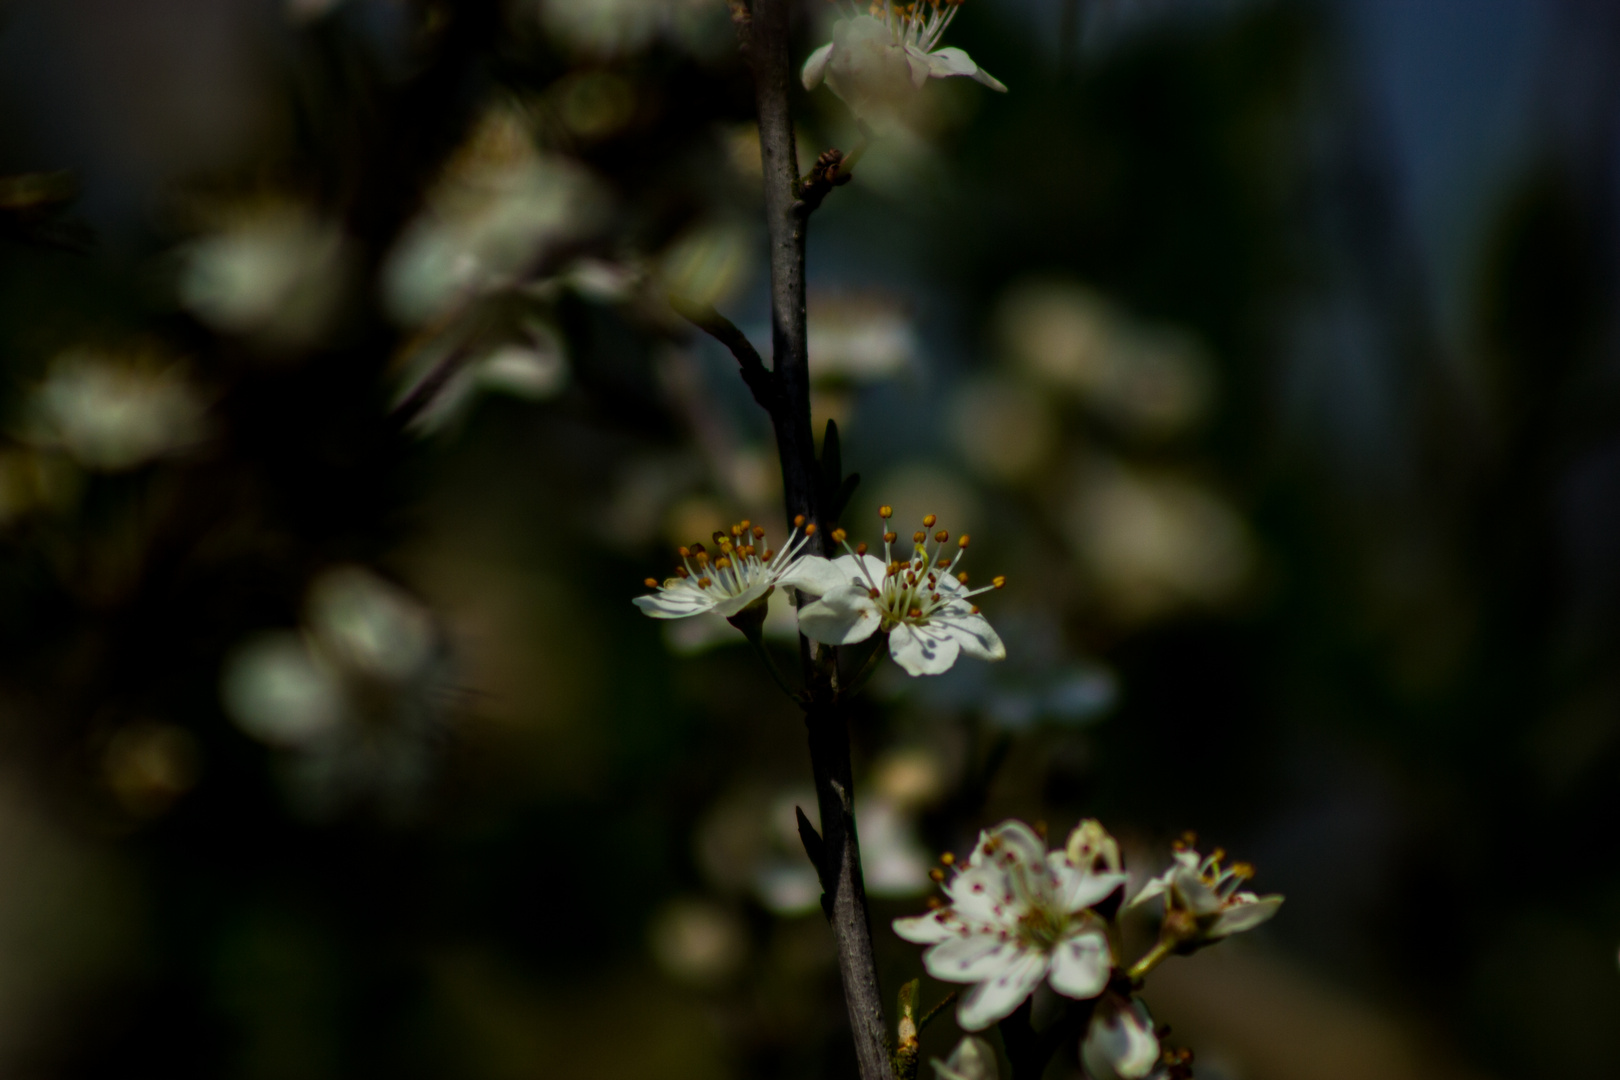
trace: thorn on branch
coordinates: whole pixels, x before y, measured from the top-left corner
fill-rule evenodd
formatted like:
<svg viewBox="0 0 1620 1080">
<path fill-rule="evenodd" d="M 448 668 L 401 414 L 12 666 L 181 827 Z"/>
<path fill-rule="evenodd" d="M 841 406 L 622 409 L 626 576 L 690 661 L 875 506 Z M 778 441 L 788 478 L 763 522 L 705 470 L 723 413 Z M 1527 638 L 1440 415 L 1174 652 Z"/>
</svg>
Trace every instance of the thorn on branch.
<svg viewBox="0 0 1620 1080">
<path fill-rule="evenodd" d="M 780 414 L 782 399 L 781 389 L 774 372 L 765 367 L 759 354 L 747 337 L 731 322 L 710 305 L 695 303 L 680 297 L 670 296 L 668 301 L 676 313 L 726 346 L 739 363 L 741 376 L 758 404 L 774 418 Z"/>
</svg>

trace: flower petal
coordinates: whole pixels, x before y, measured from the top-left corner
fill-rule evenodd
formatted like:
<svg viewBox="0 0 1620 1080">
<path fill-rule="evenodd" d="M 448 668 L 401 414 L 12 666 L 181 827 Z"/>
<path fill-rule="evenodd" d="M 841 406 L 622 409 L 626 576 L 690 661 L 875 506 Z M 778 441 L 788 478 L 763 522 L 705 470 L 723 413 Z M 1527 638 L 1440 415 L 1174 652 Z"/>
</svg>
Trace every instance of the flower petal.
<svg viewBox="0 0 1620 1080">
<path fill-rule="evenodd" d="M 931 75 L 931 66 L 928 54 L 915 46 L 906 46 L 904 52 L 905 59 L 909 69 L 910 77 L 913 88 L 920 89 Z"/>
<path fill-rule="evenodd" d="M 995 1051 L 985 1040 L 972 1036 L 964 1037 L 946 1060 L 931 1059 L 930 1063 L 936 1072 L 936 1080 L 998 1080 L 998 1067 Z"/>
<path fill-rule="evenodd" d="M 972 76 L 979 70 L 977 65 L 964 50 L 954 47 L 946 47 L 928 54 L 931 76 L 936 77 L 961 76 Z"/>
<path fill-rule="evenodd" d="M 714 597 L 695 587 L 682 582 L 667 587 L 657 592 L 633 598 L 633 603 L 650 617 L 664 619 L 682 618 L 711 610 L 715 607 Z"/>
<path fill-rule="evenodd" d="M 1009 876 L 1001 866 L 988 862 L 967 866 L 947 883 L 945 890 L 955 911 L 965 921 L 982 924 L 998 924 L 1010 922 L 1016 918 L 1016 912 L 1008 912 L 1017 903 Z"/>
<path fill-rule="evenodd" d="M 831 560 L 815 555 L 802 555 L 791 563 L 777 578 L 777 585 L 796 588 L 813 597 L 820 597 L 838 586 L 849 583 L 848 576 L 837 564 L 840 560 Z"/>
<path fill-rule="evenodd" d="M 999 92 L 1005 93 L 1008 89 L 1004 84 L 980 67 L 971 77 L 982 85 Z"/>
<path fill-rule="evenodd" d="M 891 630 L 889 643 L 891 656 L 909 675 L 916 676 L 941 674 L 953 666 L 960 652 L 960 645 L 955 638 L 926 627 L 902 623 Z"/>
<path fill-rule="evenodd" d="M 957 918 L 951 908 L 941 908 L 920 916 L 897 918 L 891 923 L 895 933 L 904 940 L 912 943 L 933 945 L 964 933 L 963 925 Z"/>
<path fill-rule="evenodd" d="M 1110 995 L 1098 1006 L 1081 1047 L 1081 1056 L 1088 1074 L 1100 1080 L 1142 1080 L 1152 1074 L 1160 1059 L 1160 1046 L 1151 1016 L 1140 999 L 1131 999 L 1128 1003 L 1115 995 Z"/>
<path fill-rule="evenodd" d="M 739 613 L 745 608 L 763 599 L 771 591 L 772 586 L 768 580 L 761 580 L 735 596 L 714 605 L 713 610 L 718 614 L 728 618 Z"/>
<path fill-rule="evenodd" d="M 978 1031 L 1010 1015 L 1035 988 L 1046 973 L 1049 961 L 1045 955 L 1035 952 L 1028 952 L 1011 967 L 996 978 L 979 984 L 963 999 L 958 1009 L 958 1023 L 965 1031 Z"/>
<path fill-rule="evenodd" d="M 830 645 L 844 645 L 864 641 L 881 626 L 882 615 L 865 590 L 857 586 L 839 586 L 820 599 L 800 608 L 798 612 L 799 631 L 811 640 Z"/>
<path fill-rule="evenodd" d="M 1112 965 L 1106 940 L 1100 932 L 1087 931 L 1062 941 L 1054 952 L 1050 978 L 1053 987 L 1064 995 L 1081 1000 L 1096 997 L 1105 988 Z"/>
<path fill-rule="evenodd" d="M 1094 873 L 1087 867 L 1079 867 L 1072 863 L 1065 852 L 1053 852 L 1049 862 L 1059 881 L 1055 897 L 1065 912 L 1073 913 L 1101 902 L 1127 881 L 1123 873 Z"/>
<path fill-rule="evenodd" d="M 1251 929 L 1267 921 L 1276 914 L 1284 899 L 1281 895 L 1272 895 L 1261 898 L 1251 894 L 1239 893 L 1219 915 L 1206 933 L 1208 937 L 1217 938 Z"/>
<path fill-rule="evenodd" d="M 968 611 L 963 615 L 950 614 L 934 617 L 930 623 L 937 623 L 942 631 L 955 640 L 963 653 L 974 658 L 989 661 L 998 661 L 1006 658 L 1004 644 L 986 619 L 981 615 Z"/>
<path fill-rule="evenodd" d="M 971 933 L 964 936 L 957 936 L 935 945 L 923 953 L 923 965 L 930 975 L 943 981 L 960 982 L 978 982 L 999 977 L 1024 958 L 1026 950 L 1010 938 L 1004 939 L 997 933 Z"/>
<path fill-rule="evenodd" d="M 834 44 L 830 42 L 812 52 L 801 69 L 801 80 L 806 90 L 812 90 L 821 83 L 834 48 Z"/>
</svg>

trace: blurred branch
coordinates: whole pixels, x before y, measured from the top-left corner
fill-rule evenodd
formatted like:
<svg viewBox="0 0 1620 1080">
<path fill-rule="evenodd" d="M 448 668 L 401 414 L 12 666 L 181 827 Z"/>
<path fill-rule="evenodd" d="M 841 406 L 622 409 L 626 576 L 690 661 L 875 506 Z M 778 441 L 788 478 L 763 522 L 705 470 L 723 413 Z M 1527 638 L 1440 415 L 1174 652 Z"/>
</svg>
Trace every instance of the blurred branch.
<svg viewBox="0 0 1620 1080">
<path fill-rule="evenodd" d="M 1032 1022 L 1033 996 L 1026 997 L 1015 1012 L 999 1023 L 998 1027 L 1011 1069 L 1011 1080 L 1040 1080 L 1054 1053 L 1066 1042 L 1078 1042 L 1089 1024 L 1097 999 L 1067 1002 L 1063 1015 L 1044 1030 L 1036 1031 Z"/>
</svg>

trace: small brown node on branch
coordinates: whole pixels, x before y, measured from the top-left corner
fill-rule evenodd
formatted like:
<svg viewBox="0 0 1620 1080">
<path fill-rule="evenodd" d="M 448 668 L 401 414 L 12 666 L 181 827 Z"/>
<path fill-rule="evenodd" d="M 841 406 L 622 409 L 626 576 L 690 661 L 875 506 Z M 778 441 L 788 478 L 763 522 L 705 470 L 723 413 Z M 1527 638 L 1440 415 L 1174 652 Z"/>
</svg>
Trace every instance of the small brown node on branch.
<svg viewBox="0 0 1620 1080">
<path fill-rule="evenodd" d="M 808 174 L 799 181 L 797 195 L 803 206 L 803 213 L 807 214 L 817 208 L 834 187 L 848 183 L 853 174 L 844 167 L 845 155 L 838 148 L 830 148 L 820 154 Z"/>
</svg>

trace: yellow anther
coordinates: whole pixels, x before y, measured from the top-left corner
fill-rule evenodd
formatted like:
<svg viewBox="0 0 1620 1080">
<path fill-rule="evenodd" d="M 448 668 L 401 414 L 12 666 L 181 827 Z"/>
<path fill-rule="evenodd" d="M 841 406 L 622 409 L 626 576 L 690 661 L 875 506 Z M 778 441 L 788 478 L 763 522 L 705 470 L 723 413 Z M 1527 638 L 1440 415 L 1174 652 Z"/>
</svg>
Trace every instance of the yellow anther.
<svg viewBox="0 0 1620 1080">
<path fill-rule="evenodd" d="M 956 859 L 953 853 L 947 851 L 940 856 L 939 861 L 944 865 L 948 867 L 954 865 Z"/>
<path fill-rule="evenodd" d="M 922 531 L 919 531 L 913 534 L 913 541 L 917 544 L 921 544 L 925 542 L 926 538 L 926 533 Z"/>
<path fill-rule="evenodd" d="M 804 527 L 807 536 L 814 536 L 817 530 L 817 526 L 815 523 L 811 523 Z"/>
<path fill-rule="evenodd" d="M 968 534 L 962 534 L 958 540 L 958 547 L 964 549 L 969 546 L 970 538 Z"/>
<path fill-rule="evenodd" d="M 923 613 L 921 608 L 913 607 L 908 612 L 908 618 L 917 619 L 921 617 Z"/>
<path fill-rule="evenodd" d="M 649 588 L 656 588 L 659 584 L 656 579 L 649 577 L 644 580 L 645 586 Z"/>
<path fill-rule="evenodd" d="M 771 561 L 775 553 L 767 547 L 761 557 L 763 561 L 767 562 Z"/>
<path fill-rule="evenodd" d="M 935 564 L 937 569 L 944 569 L 950 566 L 951 560 L 942 556 Z"/>
<path fill-rule="evenodd" d="M 972 605 L 970 608 L 970 614 L 979 614 L 981 609 L 978 605 Z"/>
<path fill-rule="evenodd" d="M 740 524 L 739 528 L 744 531 L 748 530 L 751 524 L 750 519 L 744 519 Z"/>
<path fill-rule="evenodd" d="M 930 878 L 937 883 L 943 882 L 945 875 L 944 871 L 938 868 L 934 868 L 929 871 Z"/>
<path fill-rule="evenodd" d="M 957 579 L 961 584 L 966 585 L 969 579 L 969 573 L 965 572 L 960 572 L 956 575 Z"/>
<path fill-rule="evenodd" d="M 734 537 L 741 537 L 746 530 L 746 524 L 738 524 L 731 527 L 731 532 Z"/>
<path fill-rule="evenodd" d="M 832 533 L 833 540 L 838 543 L 843 543 L 847 537 L 846 531 L 841 528 L 837 528 Z"/>
<path fill-rule="evenodd" d="M 886 532 L 883 536 L 884 543 L 891 544 L 896 542 L 898 538 L 898 534 L 894 532 Z"/>
<path fill-rule="evenodd" d="M 705 576 L 698 579 L 697 583 L 700 588 L 708 588 L 712 583 L 711 579 Z"/>
<path fill-rule="evenodd" d="M 765 531 L 763 527 L 758 526 L 754 526 L 752 530 L 752 535 L 757 539 L 763 539 L 765 535 Z"/>
<path fill-rule="evenodd" d="M 938 543 L 943 544 L 950 538 L 947 530 L 942 529 L 935 533 L 934 539 Z"/>
<path fill-rule="evenodd" d="M 855 552 L 856 550 L 857 555 L 864 556 L 867 552 L 868 546 L 865 542 L 861 542 L 856 545 Z"/>
<path fill-rule="evenodd" d="M 723 569 L 728 568 L 733 565 L 731 559 L 725 556 L 722 556 L 714 561 L 717 569 Z"/>
<path fill-rule="evenodd" d="M 805 523 L 805 519 L 804 515 L 796 515 L 793 520 L 794 527 L 803 527 Z"/>
<path fill-rule="evenodd" d="M 701 568 L 708 563 L 709 559 L 707 552 L 699 549 L 694 555 L 694 559 Z"/>
<path fill-rule="evenodd" d="M 936 514 L 928 514 L 923 519 L 923 524 L 925 528 L 932 528 L 937 520 Z"/>
<path fill-rule="evenodd" d="M 878 599 L 881 595 L 881 591 L 876 588 L 869 588 L 869 598 L 874 599 Z"/>
<path fill-rule="evenodd" d="M 886 519 L 890 518 L 893 513 L 893 507 L 886 505 L 879 507 L 879 514 L 881 518 Z"/>
<path fill-rule="evenodd" d="M 674 571 L 679 578 L 684 579 L 690 576 L 688 570 L 684 567 L 679 567 Z"/>
<path fill-rule="evenodd" d="M 1246 862 L 1238 862 L 1233 864 L 1229 872 L 1234 876 L 1242 880 L 1247 880 L 1253 878 L 1255 873 L 1253 866 Z"/>
<path fill-rule="evenodd" d="M 677 547 L 677 554 L 683 559 L 688 557 L 691 555 L 691 551 L 685 546 Z"/>
<path fill-rule="evenodd" d="M 992 579 L 992 586 L 997 589 L 1003 588 L 1006 582 L 1005 576 L 997 576 Z"/>
</svg>

